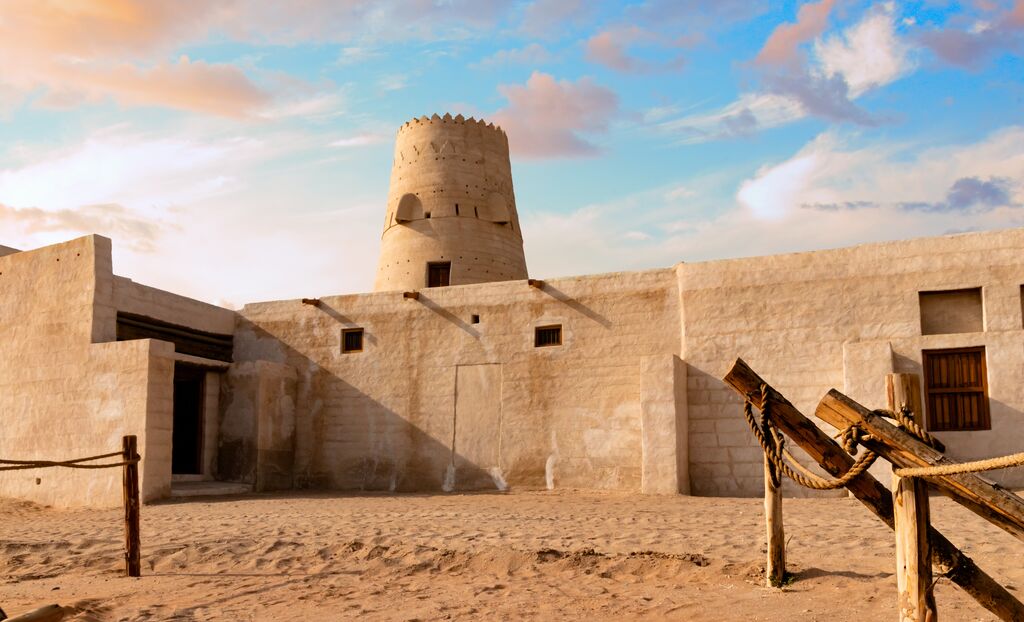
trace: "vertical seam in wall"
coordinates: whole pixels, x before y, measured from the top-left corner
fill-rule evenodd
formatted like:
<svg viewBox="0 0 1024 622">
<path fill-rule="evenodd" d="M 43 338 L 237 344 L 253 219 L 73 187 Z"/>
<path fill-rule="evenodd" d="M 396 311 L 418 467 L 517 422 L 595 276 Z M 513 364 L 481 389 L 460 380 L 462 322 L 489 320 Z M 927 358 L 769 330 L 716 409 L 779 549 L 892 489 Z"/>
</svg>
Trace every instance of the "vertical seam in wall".
<svg viewBox="0 0 1024 622">
<path fill-rule="evenodd" d="M 457 427 L 457 412 L 458 390 L 458 383 L 459 369 L 462 365 L 455 365 L 455 372 L 453 396 L 453 416 L 452 420 L 453 424 L 451 443 L 451 451 L 450 462 L 453 468 L 455 468 Z"/>
</svg>

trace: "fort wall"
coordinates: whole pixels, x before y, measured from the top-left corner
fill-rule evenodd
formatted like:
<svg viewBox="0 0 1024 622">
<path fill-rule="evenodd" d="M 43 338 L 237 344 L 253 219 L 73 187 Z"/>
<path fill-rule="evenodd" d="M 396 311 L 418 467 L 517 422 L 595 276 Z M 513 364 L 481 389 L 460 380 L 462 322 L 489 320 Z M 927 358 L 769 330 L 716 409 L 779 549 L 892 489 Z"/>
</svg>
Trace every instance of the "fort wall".
<svg viewBox="0 0 1024 622">
<path fill-rule="evenodd" d="M 0 411 L 4 419 L 0 431 L 0 457 L 31 460 L 71 459 L 118 451 L 124 434 L 137 434 L 143 459 L 140 483 L 145 500 L 168 495 L 171 475 L 160 466 L 170 461 L 172 344 L 148 340 L 113 343 L 113 279 L 110 260 L 110 241 L 96 235 L 34 250 L 0 257 Z M 121 469 L 80 470 L 52 469 L 0 472 L 0 494 L 58 506 L 113 506 L 121 503 Z"/>
<path fill-rule="evenodd" d="M 285 301 L 245 305 L 236 335 L 236 368 L 265 361 L 297 370 L 293 396 L 277 390 L 282 411 L 264 418 L 286 426 L 294 406 L 295 486 L 377 490 L 431 490 L 492 489 L 513 486 L 639 490 L 644 479 L 652 490 L 678 492 L 675 449 L 677 406 L 679 312 L 674 269 L 550 280 L 538 288 L 519 281 L 424 289 L 414 301 L 394 292 L 325 297 L 316 305 Z M 535 328 L 560 325 L 562 346 L 535 347 Z M 342 352 L 343 330 L 363 328 L 362 352 Z M 228 411 L 245 410 L 253 392 L 244 390 L 229 397 Z M 643 435 L 642 422 L 666 424 Z"/>
<path fill-rule="evenodd" d="M 1024 340 L 1021 307 L 1021 285 L 1024 281 L 1024 230 L 1018 229 L 866 245 L 841 249 L 679 265 L 677 269 L 683 309 L 683 357 L 687 363 L 690 473 L 694 495 L 758 495 L 762 489 L 762 455 L 741 417 L 739 397 L 720 381 L 736 357 L 742 357 L 805 414 L 812 415 L 821 396 L 834 386 L 873 409 L 886 407 L 884 374 L 896 371 L 922 374 L 922 349 L 985 346 L 992 430 L 934 433 L 947 444 L 949 456 L 966 460 L 1020 451 L 1024 438 Z M 983 331 L 923 336 L 919 292 L 981 288 Z M 1024 468 L 994 472 L 989 476 L 1008 486 L 1024 486 Z"/>
</svg>

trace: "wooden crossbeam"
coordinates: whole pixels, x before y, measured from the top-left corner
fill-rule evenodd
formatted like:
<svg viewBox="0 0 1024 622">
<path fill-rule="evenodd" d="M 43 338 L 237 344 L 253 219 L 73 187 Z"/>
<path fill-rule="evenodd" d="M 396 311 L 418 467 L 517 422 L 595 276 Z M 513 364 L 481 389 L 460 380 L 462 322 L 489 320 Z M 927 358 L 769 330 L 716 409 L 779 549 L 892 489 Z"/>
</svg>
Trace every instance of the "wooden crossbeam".
<svg viewBox="0 0 1024 622">
<path fill-rule="evenodd" d="M 891 462 L 894 466 L 903 468 L 924 467 L 957 463 L 918 440 L 910 434 L 841 393 L 833 389 L 820 401 L 815 415 L 840 430 L 854 424 L 858 425 L 874 439 L 863 442 L 865 446 Z M 1024 500 L 973 473 L 933 476 L 924 478 L 948 496 L 1018 538 L 1024 541 Z"/>
<path fill-rule="evenodd" d="M 972 559 L 965 555 L 934 527 L 929 527 L 928 536 L 931 546 L 931 560 L 934 567 L 975 599 L 979 604 L 1003 621 L 1024 621 L 1024 605 L 976 565 Z M 823 468 L 827 473 L 837 477 L 845 473 L 855 460 L 816 425 L 801 413 L 780 393 L 769 387 L 767 394 L 771 404 L 770 415 L 774 424 Z M 890 528 L 895 527 L 891 492 L 866 471 L 846 485 L 849 491 Z M 762 408 L 760 388 L 764 381 L 741 359 L 737 359 L 733 367 L 723 379 L 741 395 L 750 399 L 757 408 Z"/>
</svg>

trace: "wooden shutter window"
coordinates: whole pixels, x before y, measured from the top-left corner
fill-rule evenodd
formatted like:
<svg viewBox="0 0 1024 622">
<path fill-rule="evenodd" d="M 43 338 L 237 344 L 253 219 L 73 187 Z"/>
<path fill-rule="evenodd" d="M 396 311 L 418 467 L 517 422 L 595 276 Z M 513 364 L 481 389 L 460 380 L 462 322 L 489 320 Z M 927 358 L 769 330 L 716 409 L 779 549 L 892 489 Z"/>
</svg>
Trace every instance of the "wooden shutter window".
<svg viewBox="0 0 1024 622">
<path fill-rule="evenodd" d="M 935 431 L 963 431 L 991 429 L 987 383 L 985 352 L 984 346 L 967 348 L 923 351 L 923 364 L 929 429 Z"/>
<path fill-rule="evenodd" d="M 445 287 L 450 285 L 450 278 L 451 262 L 432 262 L 428 264 L 428 272 L 427 287 Z"/>
</svg>

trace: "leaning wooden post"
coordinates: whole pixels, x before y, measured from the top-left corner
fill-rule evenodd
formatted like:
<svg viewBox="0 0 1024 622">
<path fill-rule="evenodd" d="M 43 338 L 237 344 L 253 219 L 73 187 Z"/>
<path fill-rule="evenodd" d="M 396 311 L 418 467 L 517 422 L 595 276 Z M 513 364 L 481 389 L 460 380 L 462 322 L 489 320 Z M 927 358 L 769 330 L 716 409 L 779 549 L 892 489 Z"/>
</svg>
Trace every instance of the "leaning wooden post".
<svg viewBox="0 0 1024 622">
<path fill-rule="evenodd" d="M 926 482 L 920 478 L 898 476 L 893 468 L 892 482 L 896 547 L 896 571 L 898 590 L 899 622 L 936 622 L 937 613 L 933 590 L 931 559 L 931 549 L 928 535 L 930 523 L 929 499 Z M 914 409 L 916 376 L 909 374 L 889 374 L 887 380 L 888 408 L 894 412 L 905 407 Z"/>
<path fill-rule="evenodd" d="M 123 462 L 125 463 L 123 473 L 123 488 L 125 519 L 125 527 L 126 549 L 125 557 L 126 563 L 126 577 L 137 577 L 141 576 L 140 509 L 140 500 L 137 443 L 137 437 L 133 435 L 123 436 Z"/>
</svg>

